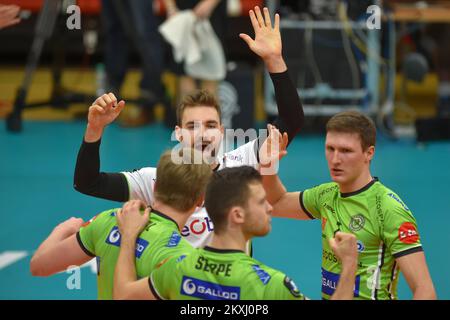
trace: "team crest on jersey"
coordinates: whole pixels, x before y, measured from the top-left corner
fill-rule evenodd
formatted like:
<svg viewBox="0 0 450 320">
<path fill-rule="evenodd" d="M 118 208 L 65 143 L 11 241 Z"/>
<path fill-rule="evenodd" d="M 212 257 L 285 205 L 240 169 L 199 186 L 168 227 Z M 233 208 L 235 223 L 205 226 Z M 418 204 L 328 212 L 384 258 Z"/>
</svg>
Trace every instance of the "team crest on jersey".
<svg viewBox="0 0 450 320">
<path fill-rule="evenodd" d="M 240 287 L 219 285 L 219 284 L 206 281 L 190 277 L 183 276 L 180 292 L 183 295 L 194 297 L 201 299 L 208 300 L 240 300 Z"/>
<path fill-rule="evenodd" d="M 417 230 L 413 223 L 408 222 L 404 222 L 400 227 L 398 233 L 398 237 L 401 242 L 407 244 L 412 244 L 417 243 L 419 239 L 419 235 Z"/>
<path fill-rule="evenodd" d="M 257 265 L 253 265 L 252 267 L 253 269 L 256 273 L 264 285 L 265 285 L 270 281 L 271 277 L 270 275 L 259 266 Z"/>
<path fill-rule="evenodd" d="M 360 231 L 364 226 L 365 224 L 365 219 L 363 215 L 362 214 L 358 214 L 353 216 L 352 215 L 349 225 L 349 229 L 354 232 Z"/>
<path fill-rule="evenodd" d="M 284 279 L 284 284 L 288 289 L 293 296 L 297 298 L 301 296 L 301 294 L 293 280 L 286 276 Z"/>
</svg>

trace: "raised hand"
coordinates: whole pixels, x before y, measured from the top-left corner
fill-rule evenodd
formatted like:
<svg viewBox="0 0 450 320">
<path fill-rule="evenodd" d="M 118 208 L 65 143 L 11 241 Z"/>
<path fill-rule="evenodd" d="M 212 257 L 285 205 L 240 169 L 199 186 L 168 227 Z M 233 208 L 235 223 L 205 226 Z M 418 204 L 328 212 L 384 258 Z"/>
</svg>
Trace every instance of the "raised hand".
<svg viewBox="0 0 450 320">
<path fill-rule="evenodd" d="M 101 96 L 95 100 L 95 101 L 89 109 L 88 118 L 88 124 L 93 127 L 98 128 L 103 128 L 107 125 L 114 121 L 118 116 L 124 107 L 126 103 L 122 100 L 117 104 L 117 99 L 113 93 L 109 93 Z"/>
<path fill-rule="evenodd" d="M 131 237 L 136 238 L 145 227 L 149 221 L 150 208 L 146 207 L 145 203 L 140 200 L 133 200 L 124 204 L 123 208 L 117 212 L 116 216 L 120 233 L 121 233 L 122 237 Z M 141 213 L 141 209 L 145 209 L 144 213 Z"/>
<path fill-rule="evenodd" d="M 286 132 L 282 134 L 280 132 L 275 126 L 269 124 L 267 127 L 268 131 L 268 136 L 262 145 L 259 150 L 260 170 L 261 175 L 274 175 L 278 173 L 278 168 L 279 160 L 287 154 L 288 136 Z"/>
<path fill-rule="evenodd" d="M 250 18 L 255 34 L 255 39 L 252 39 L 249 35 L 242 33 L 239 35 L 247 44 L 252 51 L 263 59 L 269 69 L 269 72 L 282 72 L 286 67 L 282 59 L 282 44 L 279 26 L 280 22 L 280 18 L 278 14 L 275 15 L 274 27 L 272 24 L 268 9 L 265 7 L 262 13 L 259 7 L 255 6 L 254 10 L 249 11 Z M 274 63 L 277 63 L 276 70 L 270 70 L 270 69 Z"/>
</svg>

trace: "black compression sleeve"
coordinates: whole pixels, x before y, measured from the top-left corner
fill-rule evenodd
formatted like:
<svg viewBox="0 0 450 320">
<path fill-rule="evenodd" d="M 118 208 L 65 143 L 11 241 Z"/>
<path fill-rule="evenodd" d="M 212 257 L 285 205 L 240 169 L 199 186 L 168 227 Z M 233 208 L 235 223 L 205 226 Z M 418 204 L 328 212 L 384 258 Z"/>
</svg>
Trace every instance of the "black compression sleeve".
<svg viewBox="0 0 450 320">
<path fill-rule="evenodd" d="M 128 184 L 124 175 L 120 173 L 108 173 L 100 172 L 100 160 L 99 151 L 101 140 L 93 143 L 88 143 L 83 140 L 83 141 L 78 154 L 74 176 L 74 188 L 78 191 L 85 194 L 104 199 L 122 202 L 128 201 L 129 197 L 129 191 Z"/>
<path fill-rule="evenodd" d="M 288 132 L 289 144 L 293 139 L 300 130 L 304 121 L 304 114 L 302 105 L 295 86 L 287 70 L 285 72 L 279 73 L 271 73 L 270 76 L 274 85 L 275 97 L 279 114 L 274 124 L 281 132 Z"/>
</svg>

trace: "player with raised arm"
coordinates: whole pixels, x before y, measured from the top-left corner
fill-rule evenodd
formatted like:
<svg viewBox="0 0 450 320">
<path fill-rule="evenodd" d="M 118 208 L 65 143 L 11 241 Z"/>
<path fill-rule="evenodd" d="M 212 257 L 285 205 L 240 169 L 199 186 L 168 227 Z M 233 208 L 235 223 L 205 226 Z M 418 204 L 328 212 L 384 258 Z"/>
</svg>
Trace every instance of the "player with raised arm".
<svg viewBox="0 0 450 320">
<path fill-rule="evenodd" d="M 83 142 L 78 155 L 74 179 L 74 186 L 76 190 L 89 195 L 116 201 L 127 201 L 133 199 L 139 199 L 151 204 L 154 200 L 154 185 L 157 177 L 155 168 L 149 167 L 131 172 L 111 173 L 100 172 L 99 148 L 104 128 L 117 117 L 125 105 L 124 101 L 117 102 L 116 98 L 111 92 L 98 98 L 89 110 L 88 123 Z M 223 137 L 220 107 L 215 97 L 205 91 L 199 91 L 184 98 L 177 110 L 177 120 L 178 124 L 175 128 L 176 136 L 181 143 L 201 148 L 205 157 L 212 159 L 212 169 L 218 170 L 228 167 L 247 165 L 258 168 L 258 149 L 264 137 L 249 142 L 236 149 L 219 156 L 218 150 Z M 240 37 L 248 44 L 249 48 L 263 60 L 272 80 L 275 90 L 275 96 L 279 111 L 279 117 L 276 123 L 280 130 L 289 134 L 290 139 L 294 138 L 303 123 L 303 111 L 297 91 L 288 74 L 287 67 L 282 56 L 282 46 L 279 28 L 279 16 L 275 14 L 275 19 L 273 27 L 267 8 L 262 11 L 256 6 L 250 13 L 250 18 L 255 34 L 254 40 L 249 35 L 241 34 Z M 199 207 L 190 218 L 182 231 L 182 235 L 195 247 L 202 247 L 211 241 L 211 233 L 214 228 L 204 208 Z"/>
</svg>

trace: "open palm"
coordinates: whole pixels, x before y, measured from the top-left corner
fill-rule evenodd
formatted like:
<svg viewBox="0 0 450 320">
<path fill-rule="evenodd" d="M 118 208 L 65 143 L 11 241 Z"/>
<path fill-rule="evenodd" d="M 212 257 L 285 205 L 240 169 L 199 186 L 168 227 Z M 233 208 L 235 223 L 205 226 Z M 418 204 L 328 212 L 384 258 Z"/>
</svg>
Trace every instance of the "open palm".
<svg viewBox="0 0 450 320">
<path fill-rule="evenodd" d="M 240 34 L 240 36 L 247 44 L 252 51 L 263 59 L 273 56 L 281 56 L 282 46 L 279 24 L 280 19 L 278 14 L 275 15 L 275 22 L 273 28 L 268 9 L 264 7 L 264 17 L 259 7 L 255 7 L 255 10 L 250 10 L 250 18 L 255 34 L 255 39 L 252 39 L 248 34 Z"/>
</svg>

